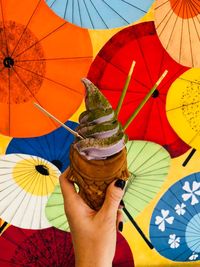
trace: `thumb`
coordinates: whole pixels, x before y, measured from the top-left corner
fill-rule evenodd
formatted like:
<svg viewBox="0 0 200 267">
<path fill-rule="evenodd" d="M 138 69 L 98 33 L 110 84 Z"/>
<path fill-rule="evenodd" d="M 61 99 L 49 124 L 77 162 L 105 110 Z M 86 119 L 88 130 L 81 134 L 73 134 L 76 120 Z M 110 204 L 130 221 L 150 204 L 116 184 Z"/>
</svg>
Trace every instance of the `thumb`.
<svg viewBox="0 0 200 267">
<path fill-rule="evenodd" d="M 119 205 L 124 193 L 125 181 L 120 179 L 119 179 L 117 180 L 116 180 L 109 185 L 106 192 L 106 196 L 102 207 L 101 210 L 101 212 L 106 214 L 107 216 L 112 217 L 115 219 L 116 219 L 117 211 L 119 207 Z"/>
</svg>

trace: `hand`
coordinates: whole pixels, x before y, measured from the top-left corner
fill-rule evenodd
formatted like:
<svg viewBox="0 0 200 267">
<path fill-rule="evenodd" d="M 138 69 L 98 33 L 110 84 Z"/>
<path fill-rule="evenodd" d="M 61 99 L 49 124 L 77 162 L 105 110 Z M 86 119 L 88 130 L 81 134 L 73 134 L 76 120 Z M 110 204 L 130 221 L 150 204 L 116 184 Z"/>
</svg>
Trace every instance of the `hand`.
<svg viewBox="0 0 200 267">
<path fill-rule="evenodd" d="M 120 205 L 120 201 L 123 196 L 124 190 L 125 182 L 121 180 L 116 180 L 108 186 L 104 203 L 101 209 L 97 212 L 90 208 L 83 200 L 78 193 L 76 193 L 73 183 L 67 180 L 67 176 L 69 173 L 69 167 L 60 177 L 60 184 L 64 199 L 64 206 L 66 215 L 68 219 L 73 241 L 76 263 L 76 267 L 111 267 L 115 252 L 116 246 L 116 240 L 117 230 L 118 226 L 122 231 L 122 214 L 119 209 Z"/>
</svg>

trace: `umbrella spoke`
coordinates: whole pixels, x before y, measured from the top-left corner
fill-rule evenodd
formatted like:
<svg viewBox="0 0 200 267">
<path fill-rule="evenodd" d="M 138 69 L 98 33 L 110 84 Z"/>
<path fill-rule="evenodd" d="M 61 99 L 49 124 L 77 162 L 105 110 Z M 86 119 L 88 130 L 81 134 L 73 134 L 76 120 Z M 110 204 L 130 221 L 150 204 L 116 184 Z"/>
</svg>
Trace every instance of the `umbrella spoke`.
<svg viewBox="0 0 200 267">
<path fill-rule="evenodd" d="M 8 67 L 8 126 L 9 124 L 8 129 L 9 127 L 8 132 L 10 136 L 11 121 L 11 105 L 10 100 L 11 94 L 10 81 L 11 83 L 10 79 L 11 81 L 11 76 L 10 71 L 11 71 Z"/>
<path fill-rule="evenodd" d="M 37 10 L 42 0 L 38 0 L 38 2 L 34 10 L 33 11 L 33 12 L 30 17 L 25 27 L 24 28 L 22 33 L 15 46 L 12 52 L 11 53 L 11 57 L 12 57 L 16 50 L 21 40 L 24 35 L 24 34 L 28 27 L 32 19 L 36 13 Z"/>
<path fill-rule="evenodd" d="M 35 75 L 36 76 L 40 77 L 56 84 L 74 92 L 78 94 L 82 94 L 78 91 L 76 91 L 76 90 L 69 87 L 61 83 L 51 79 L 43 75 L 41 75 L 35 72 L 30 70 L 18 65 L 16 65 L 14 66 L 22 69 Z M 24 81 L 20 78 L 20 79 L 24 84 L 25 85 Z M 36 102 L 37 102 L 41 105 L 38 101 L 36 98 Z M 27 89 L 29 88 L 26 85 Z M 15 71 L 16 73 L 16 70 Z M 34 98 L 35 100 L 35 97 Z"/>
<path fill-rule="evenodd" d="M 92 56 L 86 56 L 80 57 L 82 56 L 75 56 L 77 57 L 59 58 L 48 58 L 32 59 L 27 59 L 19 60 L 15 60 L 16 64 L 18 62 L 28 62 L 43 61 L 54 61 L 59 60 L 57 61 L 62 60 L 81 60 L 85 59 L 87 60 L 87 59 L 91 60 L 92 58 Z"/>
<path fill-rule="evenodd" d="M 26 52 L 37 44 L 39 43 L 48 37 L 53 34 L 65 25 L 68 23 L 66 22 L 64 22 L 64 23 L 60 25 L 54 29 L 49 33 L 39 40 L 35 42 L 30 46 L 21 52 L 19 54 L 15 55 L 15 59 L 16 58 L 20 56 Z"/>
<path fill-rule="evenodd" d="M 105 21 L 101 15 L 98 11 L 98 10 L 95 6 L 92 0 L 90 0 L 91 3 L 97 15 L 97 17 L 99 17 L 107 29 L 109 28 Z M 120 16 L 121 17 L 118 13 L 114 10 L 111 8 L 114 12 L 116 12 L 116 14 Z M 104 0 L 103 2 L 110 7 Z M 124 21 L 128 23 L 126 20 Z M 84 0 L 84 4 L 85 2 L 85 0 Z M 92 24 L 93 26 L 93 23 Z"/>
<path fill-rule="evenodd" d="M 6 31 L 5 20 L 3 10 L 2 0 L 0 0 L 1 13 L 2 19 L 3 29 L 3 33 L 1 33 L 2 37 L 2 42 L 3 40 L 5 37 L 6 52 L 6 56 L 8 57 L 9 55 L 8 40 Z M 4 36 L 4 37 L 3 39 L 3 34 Z M 2 52 L 3 54 L 3 51 Z"/>
</svg>

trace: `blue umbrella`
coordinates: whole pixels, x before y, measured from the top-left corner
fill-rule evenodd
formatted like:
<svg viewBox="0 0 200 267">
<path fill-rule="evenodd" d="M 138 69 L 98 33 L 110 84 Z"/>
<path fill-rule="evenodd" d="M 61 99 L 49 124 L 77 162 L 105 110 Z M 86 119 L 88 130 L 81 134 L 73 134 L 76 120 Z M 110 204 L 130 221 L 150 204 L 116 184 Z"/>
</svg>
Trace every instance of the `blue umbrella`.
<svg viewBox="0 0 200 267">
<path fill-rule="evenodd" d="M 125 26 L 136 21 L 140 18 L 146 14 L 151 5 L 155 1 L 151 0 L 102 0 L 46 0 L 46 2 L 53 11 L 59 16 L 77 25 L 85 28 L 96 29 L 104 29 L 120 27 Z"/>
<path fill-rule="evenodd" d="M 20 153 L 38 156 L 47 160 L 52 163 L 62 172 L 66 169 L 69 164 L 69 151 L 71 143 L 74 141 L 74 136 L 62 127 L 61 127 L 46 135 L 38 137 L 30 138 L 13 138 L 9 144 L 5 154 Z M 78 125 L 76 122 L 69 121 L 65 124 L 74 130 Z"/>
<path fill-rule="evenodd" d="M 194 173 L 180 180 L 170 187 L 167 191 L 161 198 L 156 206 L 152 215 L 150 226 L 150 238 L 156 250 L 163 256 L 174 261 L 179 261 L 184 262 L 200 260 L 200 189 L 200 172 Z"/>
</svg>

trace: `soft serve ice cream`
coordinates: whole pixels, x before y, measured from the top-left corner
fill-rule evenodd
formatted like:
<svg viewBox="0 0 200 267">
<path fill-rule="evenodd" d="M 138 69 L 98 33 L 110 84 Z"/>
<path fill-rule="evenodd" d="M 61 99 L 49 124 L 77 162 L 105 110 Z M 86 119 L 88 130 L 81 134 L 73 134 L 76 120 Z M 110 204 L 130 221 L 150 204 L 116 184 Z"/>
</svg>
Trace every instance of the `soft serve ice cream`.
<svg viewBox="0 0 200 267">
<path fill-rule="evenodd" d="M 85 100 L 86 110 L 80 115 L 79 119 L 80 125 L 76 130 L 84 139 L 77 138 L 71 146 L 70 153 L 70 171 L 68 177 L 69 180 L 75 182 L 79 188 L 79 193 L 86 203 L 92 208 L 96 210 L 99 210 L 104 201 L 107 186 L 116 179 L 128 180 L 129 174 L 127 167 L 126 150 L 125 144 L 127 140 L 127 137 L 124 133 L 121 125 L 116 118 L 115 112 L 109 102 L 92 82 L 87 79 L 82 79 L 83 82 L 86 88 L 86 95 Z"/>
</svg>

